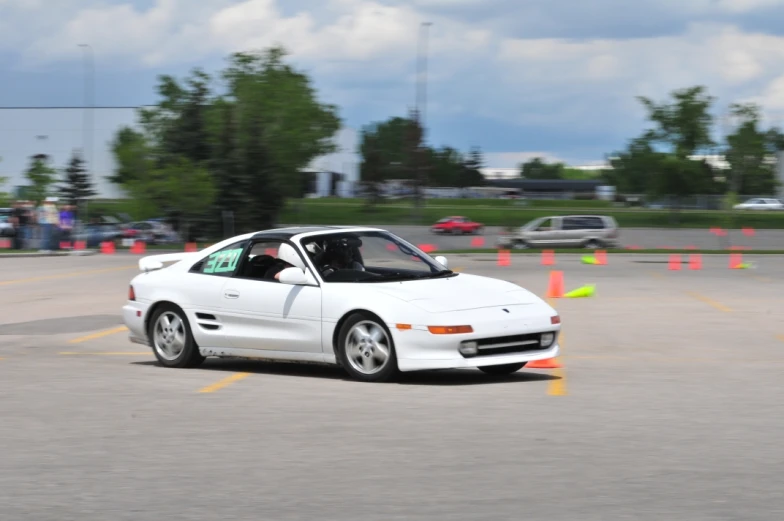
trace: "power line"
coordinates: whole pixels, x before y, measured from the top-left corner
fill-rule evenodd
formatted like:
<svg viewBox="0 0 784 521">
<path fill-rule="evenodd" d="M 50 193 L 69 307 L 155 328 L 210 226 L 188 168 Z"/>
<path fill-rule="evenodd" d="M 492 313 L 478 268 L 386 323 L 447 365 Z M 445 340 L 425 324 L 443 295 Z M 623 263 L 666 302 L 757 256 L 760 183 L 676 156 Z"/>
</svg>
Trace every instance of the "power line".
<svg viewBox="0 0 784 521">
<path fill-rule="evenodd" d="M 0 106 L 0 110 L 72 110 L 97 109 L 136 109 L 146 107 L 152 107 L 155 105 L 136 105 L 134 106 Z"/>
</svg>

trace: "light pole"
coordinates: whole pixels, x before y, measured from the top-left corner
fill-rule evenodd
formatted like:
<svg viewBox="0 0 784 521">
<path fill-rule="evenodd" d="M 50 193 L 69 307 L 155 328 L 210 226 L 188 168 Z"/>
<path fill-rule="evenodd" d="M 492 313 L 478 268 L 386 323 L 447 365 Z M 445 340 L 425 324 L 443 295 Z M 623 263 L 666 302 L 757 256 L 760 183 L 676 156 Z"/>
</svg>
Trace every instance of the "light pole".
<svg viewBox="0 0 784 521">
<path fill-rule="evenodd" d="M 95 73 L 93 48 L 88 44 L 79 44 L 80 48 L 84 49 L 84 93 L 85 97 L 83 119 L 83 157 L 86 163 L 85 169 L 88 180 L 91 180 L 91 174 L 93 167 L 93 143 L 94 93 Z M 83 219 L 87 219 L 88 202 L 85 198 L 82 215 Z M 88 154 L 88 145 L 89 147 L 89 157 Z"/>
<path fill-rule="evenodd" d="M 420 31 L 418 45 L 418 60 L 416 106 L 417 117 L 421 127 L 424 128 L 424 115 L 426 108 L 427 66 L 427 57 L 428 31 L 429 27 L 433 25 L 432 22 L 422 22 L 420 25 Z"/>
<path fill-rule="evenodd" d="M 430 22 L 421 22 L 420 27 L 418 46 L 418 57 L 416 99 L 416 123 L 418 124 L 421 135 L 418 143 L 416 143 L 416 177 L 417 179 L 415 197 L 415 206 L 420 207 L 422 200 L 422 192 L 424 181 L 422 160 L 423 162 L 423 152 L 422 148 L 425 140 L 425 120 L 424 115 L 426 107 L 427 63 L 427 44 L 429 29 L 433 24 Z"/>
</svg>

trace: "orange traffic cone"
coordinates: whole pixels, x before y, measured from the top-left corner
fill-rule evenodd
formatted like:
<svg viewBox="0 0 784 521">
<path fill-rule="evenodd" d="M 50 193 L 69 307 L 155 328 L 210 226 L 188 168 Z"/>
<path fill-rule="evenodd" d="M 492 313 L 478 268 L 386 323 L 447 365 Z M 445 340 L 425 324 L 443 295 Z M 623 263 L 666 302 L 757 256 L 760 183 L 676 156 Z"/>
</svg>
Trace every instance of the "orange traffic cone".
<svg viewBox="0 0 784 521">
<path fill-rule="evenodd" d="M 598 265 L 607 265 L 607 261 L 606 252 L 605 250 L 597 250 L 595 256 L 597 262 L 595 263 Z"/>
<path fill-rule="evenodd" d="M 672 271 L 677 271 L 681 270 L 681 256 L 678 254 L 671 254 L 670 257 L 668 269 Z"/>
<path fill-rule="evenodd" d="M 530 369 L 549 369 L 562 368 L 563 366 L 558 362 L 557 358 L 550 358 L 546 359 L 530 361 L 525 365 L 525 368 Z"/>
<path fill-rule="evenodd" d="M 138 239 L 136 242 L 135 240 L 129 251 L 133 254 L 144 254 L 146 249 L 146 245 L 144 241 L 140 241 Z"/>
<path fill-rule="evenodd" d="M 74 244 L 74 250 L 79 250 L 77 251 L 85 250 L 86 248 L 86 242 L 84 241 L 75 241 Z"/>
<path fill-rule="evenodd" d="M 737 269 L 742 263 L 742 253 L 732 253 L 730 254 L 729 263 L 729 268 L 732 269 Z"/>
<path fill-rule="evenodd" d="M 115 252 L 115 247 L 114 242 L 108 241 L 104 241 L 106 242 L 102 242 L 100 246 L 100 250 L 102 254 L 114 254 Z"/>
<path fill-rule="evenodd" d="M 550 266 L 555 264 L 555 256 L 553 250 L 544 250 L 542 253 L 541 264 L 545 266 Z"/>
<path fill-rule="evenodd" d="M 482 247 L 485 243 L 484 237 L 473 237 L 471 241 L 471 246 L 474 247 Z"/>
<path fill-rule="evenodd" d="M 185 252 L 194 252 L 198 251 L 197 248 L 197 244 L 192 242 L 190 242 L 185 244 Z"/>
<path fill-rule="evenodd" d="M 509 250 L 498 250 L 498 266 L 509 266 L 511 263 L 511 256 Z"/>
<path fill-rule="evenodd" d="M 689 270 L 701 270 L 702 266 L 701 255 L 699 254 L 691 254 L 689 257 Z"/>
<path fill-rule="evenodd" d="M 550 276 L 546 298 L 563 298 L 564 292 L 564 288 L 563 271 L 551 271 Z"/>
</svg>

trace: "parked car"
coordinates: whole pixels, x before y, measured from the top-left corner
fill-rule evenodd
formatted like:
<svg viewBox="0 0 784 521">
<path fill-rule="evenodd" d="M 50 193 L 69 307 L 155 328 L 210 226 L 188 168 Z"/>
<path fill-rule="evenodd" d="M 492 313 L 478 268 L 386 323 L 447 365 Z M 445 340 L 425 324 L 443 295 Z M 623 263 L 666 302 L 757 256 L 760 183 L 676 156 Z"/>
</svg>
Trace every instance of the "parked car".
<svg viewBox="0 0 784 521">
<path fill-rule="evenodd" d="M 13 226 L 10 221 L 12 213 L 12 209 L 8 208 L 0 208 L 0 237 L 11 237 L 15 235 L 15 230 Z"/>
<path fill-rule="evenodd" d="M 617 223 L 613 217 L 598 215 L 569 215 L 565 216 L 551 216 L 538 218 L 519 228 L 512 234 L 501 236 L 497 245 L 501 248 L 508 248 L 519 249 L 543 247 L 552 248 L 615 248 L 619 246 L 619 229 Z"/>
<path fill-rule="evenodd" d="M 441 219 L 433 225 L 430 230 L 434 233 L 447 233 L 456 234 L 477 233 L 481 233 L 484 227 L 482 223 L 475 222 L 463 216 L 452 216 Z"/>
<path fill-rule="evenodd" d="M 132 222 L 125 226 L 123 232 L 123 237 L 127 239 L 134 239 L 143 241 L 149 244 L 158 244 L 175 242 L 177 238 L 177 234 L 166 223 L 156 220 L 148 220 L 146 221 Z"/>
<path fill-rule="evenodd" d="M 752 198 L 743 203 L 734 205 L 734 209 L 747 210 L 784 210 L 784 204 L 781 200 L 773 198 Z"/>
</svg>

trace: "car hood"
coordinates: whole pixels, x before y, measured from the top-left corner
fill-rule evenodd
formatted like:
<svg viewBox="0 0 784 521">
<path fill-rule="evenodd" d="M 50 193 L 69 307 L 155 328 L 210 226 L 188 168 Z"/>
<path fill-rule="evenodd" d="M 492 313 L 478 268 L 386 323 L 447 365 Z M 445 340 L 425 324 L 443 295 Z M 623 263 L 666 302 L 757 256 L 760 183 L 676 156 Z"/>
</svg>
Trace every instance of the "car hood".
<svg viewBox="0 0 784 521">
<path fill-rule="evenodd" d="M 439 279 L 408 281 L 396 283 L 380 284 L 375 287 L 377 291 L 419 307 L 425 311 L 435 313 L 461 311 L 501 306 L 537 304 L 543 302 L 538 296 L 512 283 L 487 277 L 465 274 L 460 274 L 454 277 Z"/>
</svg>

